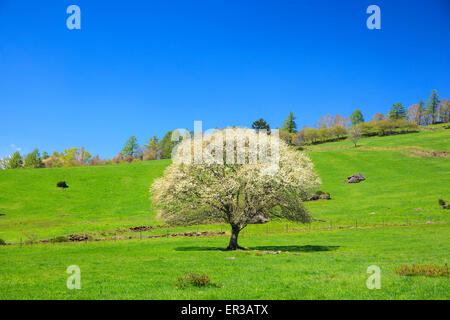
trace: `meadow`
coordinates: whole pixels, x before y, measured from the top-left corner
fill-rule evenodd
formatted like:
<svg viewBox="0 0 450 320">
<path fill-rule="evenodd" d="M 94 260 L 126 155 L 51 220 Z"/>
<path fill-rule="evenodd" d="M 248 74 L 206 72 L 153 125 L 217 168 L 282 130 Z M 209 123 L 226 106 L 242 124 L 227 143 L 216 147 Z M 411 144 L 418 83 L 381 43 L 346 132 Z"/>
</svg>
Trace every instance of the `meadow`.
<svg viewBox="0 0 450 320">
<path fill-rule="evenodd" d="M 316 220 L 311 226 L 276 220 L 264 225 L 253 225 L 246 228 L 240 238 L 240 244 L 255 250 L 226 252 L 215 249 L 226 246 L 229 234 L 212 237 L 177 237 L 145 238 L 154 235 L 166 235 L 187 231 L 228 231 L 227 225 L 210 225 L 170 228 L 157 219 L 149 198 L 149 188 L 154 178 L 160 176 L 170 161 L 162 160 L 109 166 L 10 170 L 0 171 L 0 220 L 0 238 L 13 245 L 0 246 L 0 299 L 299 299 L 449 299 L 449 278 L 407 277 L 396 274 L 394 270 L 402 264 L 443 264 L 448 262 L 450 245 L 449 210 L 444 210 L 437 204 L 440 197 L 450 202 L 450 162 L 448 156 L 415 152 L 419 150 L 450 151 L 450 130 L 438 129 L 416 133 L 360 139 L 357 149 L 347 140 L 307 147 L 305 151 L 311 158 L 322 181 L 321 190 L 330 193 L 332 199 L 307 202 L 307 207 Z M 222 287 L 177 289 L 174 285 L 177 277 L 191 271 L 206 273 Z M 70 243 L 19 245 L 20 241 L 47 239 L 74 233 L 89 233 L 92 241 L 99 238 L 107 240 Z M 65 286 L 67 265 L 78 264 L 82 271 L 82 290 L 68 290 Z M 378 265 L 382 271 L 382 290 L 368 290 L 365 283 L 368 276 L 366 270 L 369 265 Z M 367 180 L 357 184 L 344 184 L 347 175 L 362 172 Z M 131 232 L 128 227 L 151 226 L 157 227 L 141 233 Z M 65 190 L 56 189 L 56 183 L 64 179 L 70 187 Z M 276 255 L 260 253 L 267 250 L 284 252 Z"/>
<path fill-rule="evenodd" d="M 0 249 L 0 299 L 259 299 L 450 299 L 450 283 L 447 278 L 407 277 L 396 274 L 395 269 L 403 264 L 435 263 L 441 265 L 449 259 L 448 225 L 433 224 L 421 226 L 388 227 L 376 229 L 358 229 L 317 231 L 287 234 L 255 235 L 241 237 L 241 244 L 257 250 L 282 250 L 281 254 L 259 254 L 251 250 L 230 252 L 216 250 L 227 242 L 228 236 L 199 238 L 170 238 L 79 243 L 40 244 L 21 248 L 8 247 Z M 175 287 L 175 279 L 187 272 L 207 273 L 220 288 L 188 288 L 181 290 Z M 81 290 L 67 290 L 66 285 L 66 268 L 74 263 L 81 268 Z M 366 286 L 367 268 L 372 265 L 381 267 L 381 290 L 368 290 Z"/>
</svg>

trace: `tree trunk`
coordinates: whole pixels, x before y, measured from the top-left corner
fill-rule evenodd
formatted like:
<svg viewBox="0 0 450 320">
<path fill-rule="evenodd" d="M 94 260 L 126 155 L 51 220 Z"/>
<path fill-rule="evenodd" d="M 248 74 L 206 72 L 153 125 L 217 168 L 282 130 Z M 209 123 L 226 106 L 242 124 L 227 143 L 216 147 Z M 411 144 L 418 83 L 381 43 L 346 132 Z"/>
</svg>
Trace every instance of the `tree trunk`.
<svg viewBox="0 0 450 320">
<path fill-rule="evenodd" d="M 229 244 L 227 248 L 225 249 L 230 250 L 244 249 L 242 247 L 238 246 L 238 237 L 240 230 L 240 228 L 236 227 L 232 227 L 232 231 Z"/>
</svg>

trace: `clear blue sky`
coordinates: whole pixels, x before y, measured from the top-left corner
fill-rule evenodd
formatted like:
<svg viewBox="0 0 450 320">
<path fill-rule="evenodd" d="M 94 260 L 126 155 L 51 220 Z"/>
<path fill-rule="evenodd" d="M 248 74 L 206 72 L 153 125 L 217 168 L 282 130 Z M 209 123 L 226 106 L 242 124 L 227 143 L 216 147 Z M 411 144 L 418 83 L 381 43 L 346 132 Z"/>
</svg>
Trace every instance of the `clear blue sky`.
<svg viewBox="0 0 450 320">
<path fill-rule="evenodd" d="M 319 117 L 327 113 L 347 115 L 360 108 L 368 121 L 375 112 L 387 112 L 392 104 L 401 101 L 406 107 L 428 97 L 432 89 L 437 89 L 440 96 L 450 98 L 450 0 L 405 1 L 323 0 L 308 1 L 216 0 L 194 1 L 106 1 L 80 0 L 34 1 L 0 0 L 0 156 L 11 154 L 17 148 L 26 153 L 37 147 L 42 151 L 62 150 L 69 147 L 86 147 L 91 153 L 110 158 L 118 153 L 129 136 L 136 135 L 141 143 L 154 135 L 160 137 L 169 130 L 183 127 L 192 129 L 194 120 L 203 120 L 204 128 L 225 127 L 230 125 L 247 126 L 262 116 L 273 127 L 280 126 L 290 110 L 296 114 L 299 126 L 316 124 Z M 75 3 L 81 7 L 81 30 L 68 30 L 66 26 L 66 7 Z M 366 9 L 371 3 L 381 7 L 381 30 L 368 30 L 366 26 Z"/>
</svg>

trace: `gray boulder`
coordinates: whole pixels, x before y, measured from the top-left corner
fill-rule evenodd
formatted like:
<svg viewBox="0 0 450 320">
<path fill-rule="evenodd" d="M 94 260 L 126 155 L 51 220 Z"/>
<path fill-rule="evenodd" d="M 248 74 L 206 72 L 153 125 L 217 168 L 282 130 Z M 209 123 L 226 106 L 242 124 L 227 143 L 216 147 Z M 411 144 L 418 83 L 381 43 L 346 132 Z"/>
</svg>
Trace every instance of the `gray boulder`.
<svg viewBox="0 0 450 320">
<path fill-rule="evenodd" d="M 358 183 L 361 181 L 356 177 L 350 177 L 347 181 L 347 183 Z"/>
<path fill-rule="evenodd" d="M 269 219 L 266 218 L 260 215 L 258 215 L 254 217 L 250 220 L 249 224 L 264 224 L 269 222 Z"/>
<path fill-rule="evenodd" d="M 361 174 L 363 173 L 360 173 L 357 175 L 354 174 L 348 177 L 347 176 L 347 181 L 345 182 L 350 183 L 358 183 L 367 179 Z"/>
</svg>

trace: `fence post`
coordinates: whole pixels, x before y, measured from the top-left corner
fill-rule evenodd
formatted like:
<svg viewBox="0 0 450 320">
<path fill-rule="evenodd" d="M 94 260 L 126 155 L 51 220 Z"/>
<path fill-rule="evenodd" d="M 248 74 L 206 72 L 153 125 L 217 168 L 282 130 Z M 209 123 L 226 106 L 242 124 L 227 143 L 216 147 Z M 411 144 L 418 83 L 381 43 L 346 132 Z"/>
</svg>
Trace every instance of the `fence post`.
<svg viewBox="0 0 450 320">
<path fill-rule="evenodd" d="M 384 221 L 384 217 L 382 220 L 382 226 L 384 227 L 385 226 Z"/>
<path fill-rule="evenodd" d="M 355 227 L 358 228 L 357 218 L 355 221 Z"/>
<path fill-rule="evenodd" d="M 20 247 L 22 247 L 22 238 L 20 236 Z"/>
</svg>

